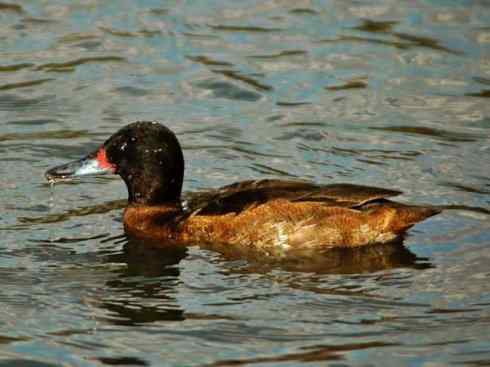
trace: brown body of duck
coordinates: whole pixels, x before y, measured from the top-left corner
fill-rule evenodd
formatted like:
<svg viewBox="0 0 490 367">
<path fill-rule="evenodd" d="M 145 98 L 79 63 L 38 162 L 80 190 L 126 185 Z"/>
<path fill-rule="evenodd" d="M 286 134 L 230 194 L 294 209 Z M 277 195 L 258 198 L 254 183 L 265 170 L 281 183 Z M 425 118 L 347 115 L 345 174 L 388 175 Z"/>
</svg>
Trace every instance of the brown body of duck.
<svg viewBox="0 0 490 367">
<path fill-rule="evenodd" d="M 127 233 L 135 237 L 157 240 L 163 243 L 188 245 L 199 244 L 215 244 L 263 249 L 287 250 L 322 247 L 352 247 L 389 242 L 401 237 L 406 230 L 418 222 L 438 213 L 434 208 L 401 204 L 386 199 L 400 194 L 399 191 L 349 184 L 318 185 L 313 183 L 297 181 L 271 180 L 244 181 L 213 190 L 189 194 L 182 199 L 181 193 L 184 171 L 184 161 L 182 151 L 175 135 L 163 125 L 153 122 L 137 122 L 126 126 L 113 135 L 97 150 L 83 159 L 50 169 L 46 174 L 48 180 L 55 181 L 88 174 L 111 173 L 119 174 L 125 182 L 128 189 L 128 205 L 124 213 L 124 225 Z"/>
</svg>

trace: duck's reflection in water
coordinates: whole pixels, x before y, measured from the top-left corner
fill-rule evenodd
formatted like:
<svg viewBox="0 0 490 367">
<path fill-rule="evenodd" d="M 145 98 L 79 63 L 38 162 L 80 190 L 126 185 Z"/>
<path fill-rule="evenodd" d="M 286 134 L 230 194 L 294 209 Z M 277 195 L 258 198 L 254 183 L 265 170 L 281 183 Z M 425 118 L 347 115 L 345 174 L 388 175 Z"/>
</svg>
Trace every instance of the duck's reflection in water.
<svg viewBox="0 0 490 367">
<path fill-rule="evenodd" d="M 137 325 L 162 321 L 182 321 L 189 318 L 212 318 L 212 315 L 199 315 L 186 312 L 175 297 L 178 292 L 177 288 L 181 282 L 181 271 L 185 271 L 178 263 L 188 256 L 189 249 L 181 246 L 167 246 L 161 243 L 145 241 L 128 237 L 121 253 L 106 256 L 105 262 L 126 263 L 126 267 L 118 268 L 116 277 L 105 284 L 114 291 L 98 305 L 109 311 L 110 317 L 105 320 L 118 325 Z M 433 267 L 426 259 L 418 257 L 410 251 L 401 242 L 350 248 L 335 248 L 318 251 L 289 253 L 287 257 L 283 254 L 270 254 L 266 256 L 262 253 L 229 246 L 212 246 L 212 250 L 221 254 L 218 265 L 226 269 L 222 274 L 253 273 L 265 274 L 273 270 L 318 274 L 352 274 L 378 272 L 386 269 L 403 268 L 423 269 Z M 290 277 L 285 277 L 284 282 L 290 284 L 292 288 L 302 288 Z M 240 266 L 226 266 L 235 262 L 240 259 Z M 306 288 L 312 291 L 316 289 L 309 284 Z M 322 288 L 322 293 L 329 293 L 328 289 Z M 205 250 L 210 250 L 211 246 L 206 246 Z"/>
<path fill-rule="evenodd" d="M 388 243 L 354 247 L 334 247 L 321 250 L 317 248 L 309 250 L 290 250 L 286 253 L 279 250 L 275 253 L 269 252 L 265 253 L 250 249 L 214 245 L 207 248 L 220 252 L 226 260 L 246 259 L 248 265 L 242 268 L 252 272 L 265 272 L 276 269 L 294 272 L 301 272 L 321 274 L 345 274 L 368 273 L 397 268 L 407 268 L 424 269 L 432 267 L 427 258 L 418 257 L 406 248 L 403 244 L 403 239 Z"/>
<path fill-rule="evenodd" d="M 291 250 L 285 253 L 278 250 L 277 253 L 258 251 L 254 248 L 247 248 L 216 244 L 198 246 L 202 249 L 214 251 L 222 255 L 224 261 L 244 260 L 247 264 L 246 268 L 251 271 L 262 272 L 277 269 L 289 271 L 325 274 L 343 274 L 368 273 L 397 268 L 405 268 L 424 269 L 432 267 L 427 258 L 418 257 L 403 245 L 403 239 L 383 244 L 375 244 L 367 246 L 326 248 L 320 251 L 316 248 L 311 250 Z M 161 242 L 144 240 L 127 237 L 122 253 L 111 255 L 105 259 L 108 261 L 128 264 L 121 276 L 133 276 L 156 277 L 169 276 L 178 277 L 180 272 L 179 268 L 175 266 L 183 259 L 188 256 L 188 248 L 183 246 L 167 245 Z"/>
<path fill-rule="evenodd" d="M 183 246 L 165 246 L 158 242 L 143 240 L 130 237 L 125 237 L 122 252 L 108 256 L 106 260 L 110 262 L 123 263 L 127 264 L 126 269 L 122 272 L 121 276 L 135 276 L 152 277 L 173 276 L 178 277 L 179 273 L 179 269 L 174 265 L 178 265 L 181 260 L 188 256 L 188 249 Z"/>
<path fill-rule="evenodd" d="M 179 281 L 180 271 L 177 265 L 181 260 L 187 256 L 187 249 L 183 247 L 164 247 L 138 240 L 128 239 L 120 253 L 105 256 L 105 262 L 124 264 L 127 266 L 118 268 L 116 277 L 105 283 L 112 291 L 98 306 L 107 310 L 110 316 L 103 321 L 118 325 L 138 325 L 163 321 L 185 321 L 184 313 L 174 296 L 174 290 Z"/>
</svg>

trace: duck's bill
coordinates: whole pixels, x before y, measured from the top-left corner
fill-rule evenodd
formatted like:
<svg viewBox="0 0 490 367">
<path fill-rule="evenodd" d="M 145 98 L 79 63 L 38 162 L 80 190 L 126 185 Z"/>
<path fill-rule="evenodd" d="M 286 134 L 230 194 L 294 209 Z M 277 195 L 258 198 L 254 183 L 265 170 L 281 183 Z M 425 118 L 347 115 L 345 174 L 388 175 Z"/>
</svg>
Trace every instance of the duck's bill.
<svg viewBox="0 0 490 367">
<path fill-rule="evenodd" d="M 92 154 L 85 158 L 54 167 L 45 172 L 45 176 L 48 181 L 52 183 L 67 180 L 82 176 L 93 175 L 100 175 L 108 173 L 114 173 L 113 167 L 102 164 L 95 154 Z"/>
</svg>

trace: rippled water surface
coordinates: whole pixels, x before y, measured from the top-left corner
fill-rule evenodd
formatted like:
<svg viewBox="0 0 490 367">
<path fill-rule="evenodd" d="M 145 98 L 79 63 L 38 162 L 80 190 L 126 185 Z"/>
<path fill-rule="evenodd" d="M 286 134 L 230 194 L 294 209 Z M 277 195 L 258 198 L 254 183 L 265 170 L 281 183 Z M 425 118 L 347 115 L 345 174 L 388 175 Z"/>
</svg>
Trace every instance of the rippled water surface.
<svg viewBox="0 0 490 367">
<path fill-rule="evenodd" d="M 413 366 L 490 365 L 490 105 L 490 3 L 473 0 L 281 1 L 100 1 L 26 0 L 0 4 L 0 280 L 0 366 L 94 366 L 117 365 L 139 366 L 316 365 L 408 365 Z M 451 209 L 412 228 L 403 246 L 367 249 L 360 253 L 319 254 L 306 263 L 259 263 L 196 247 L 182 250 L 154 248 L 125 238 L 121 220 L 127 190 L 116 176 L 59 184 L 52 191 L 42 175 L 47 168 L 86 154 L 126 122 L 158 119 L 176 132 L 185 149 L 186 165 L 185 190 L 190 191 L 251 178 L 303 178 L 323 183 L 346 182 L 402 189 L 401 201 L 443 205 Z"/>
</svg>

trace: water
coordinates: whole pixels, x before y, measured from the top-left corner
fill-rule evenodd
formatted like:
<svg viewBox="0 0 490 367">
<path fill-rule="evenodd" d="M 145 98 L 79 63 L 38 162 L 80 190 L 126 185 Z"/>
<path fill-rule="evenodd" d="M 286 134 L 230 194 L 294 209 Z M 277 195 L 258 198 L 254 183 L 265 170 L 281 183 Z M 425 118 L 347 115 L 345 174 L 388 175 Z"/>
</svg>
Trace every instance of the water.
<svg viewBox="0 0 490 367">
<path fill-rule="evenodd" d="M 274 1 L 208 2 L 156 1 L 24 1 L 0 4 L 0 170 L 0 277 L 0 366 L 94 366 L 113 365 L 152 366 L 301 365 L 490 365 L 490 230 L 488 211 L 490 207 L 490 27 L 490 7 L 484 1 Z M 127 241 L 120 221 L 127 191 L 116 176 L 59 184 L 51 191 L 42 174 L 49 167 L 83 156 L 124 124 L 143 119 L 163 121 L 177 133 L 186 151 L 186 190 L 196 190 L 256 177 L 305 178 L 320 182 L 350 182 L 404 190 L 399 200 L 455 207 L 414 227 L 402 247 L 332 258 L 306 264 L 262 263 L 195 247 L 185 251 L 165 250 Z"/>
</svg>

